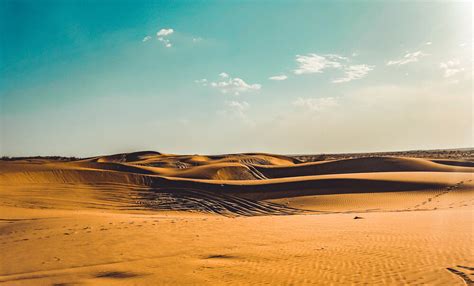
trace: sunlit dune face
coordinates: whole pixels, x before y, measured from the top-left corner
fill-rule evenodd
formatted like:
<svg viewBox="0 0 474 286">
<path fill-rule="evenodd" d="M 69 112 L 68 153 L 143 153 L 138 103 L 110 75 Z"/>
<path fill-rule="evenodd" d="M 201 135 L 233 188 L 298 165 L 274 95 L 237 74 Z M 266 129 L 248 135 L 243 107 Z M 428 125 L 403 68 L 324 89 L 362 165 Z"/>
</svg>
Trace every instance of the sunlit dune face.
<svg viewBox="0 0 474 286">
<path fill-rule="evenodd" d="M 383 153 L 304 155 L 296 156 L 269 154 L 182 155 L 145 151 L 84 158 L 23 158 L 0 160 L 0 283 L 28 285 L 109 285 L 119 283 L 126 285 L 288 285 L 338 285 L 342 284 L 399 285 L 457 285 L 470 284 L 474 262 L 472 258 L 472 235 L 474 196 L 474 149 Z"/>
</svg>

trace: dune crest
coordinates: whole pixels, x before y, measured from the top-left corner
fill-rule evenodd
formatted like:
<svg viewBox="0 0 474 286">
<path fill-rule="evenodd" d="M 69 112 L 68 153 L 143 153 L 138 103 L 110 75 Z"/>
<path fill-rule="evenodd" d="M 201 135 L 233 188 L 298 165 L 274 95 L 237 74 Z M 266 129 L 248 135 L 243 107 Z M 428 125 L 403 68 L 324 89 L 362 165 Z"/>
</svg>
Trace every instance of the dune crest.
<svg viewBox="0 0 474 286">
<path fill-rule="evenodd" d="M 474 203 L 474 168 L 471 160 L 382 156 L 343 157 L 305 162 L 310 156 L 296 158 L 273 154 L 181 155 L 145 151 L 80 159 L 44 158 L 43 157 L 0 160 L 0 285 L 169 285 L 264 284 L 277 285 L 352 284 L 397 285 L 401 284 L 462 285 L 474 279 L 469 271 L 474 265 L 472 258 L 472 211 Z"/>
<path fill-rule="evenodd" d="M 128 208 L 158 210 L 190 210 L 234 214 L 271 214 L 274 208 L 267 208 L 268 211 L 255 211 L 258 206 L 264 208 L 261 204 L 271 203 L 279 206 L 277 213 L 295 213 L 295 209 L 306 211 L 336 210 L 335 205 L 330 208 L 321 206 L 318 202 L 324 199 L 324 195 L 337 196 L 352 194 L 362 200 L 369 194 L 399 193 L 413 199 L 409 194 L 420 194 L 418 199 L 450 189 L 450 193 L 465 194 L 473 190 L 472 174 L 474 170 L 467 162 L 451 160 L 435 160 L 394 157 L 371 157 L 312 162 L 303 162 L 288 156 L 255 153 L 249 154 L 221 155 L 213 156 L 164 154 L 152 151 L 139 152 L 110 155 L 70 161 L 59 161 L 49 160 L 31 162 L 26 160 L 1 162 L 0 184 L 8 189 L 18 187 L 35 189 L 47 186 L 49 193 L 75 193 L 82 191 L 90 196 L 104 198 L 104 206 L 109 203 L 102 189 L 117 189 L 116 195 Z M 245 200 L 247 202 L 236 207 L 235 199 Z M 414 201 L 411 207 L 407 205 L 405 210 L 417 205 Z M 249 211 L 242 211 L 247 206 Z"/>
</svg>

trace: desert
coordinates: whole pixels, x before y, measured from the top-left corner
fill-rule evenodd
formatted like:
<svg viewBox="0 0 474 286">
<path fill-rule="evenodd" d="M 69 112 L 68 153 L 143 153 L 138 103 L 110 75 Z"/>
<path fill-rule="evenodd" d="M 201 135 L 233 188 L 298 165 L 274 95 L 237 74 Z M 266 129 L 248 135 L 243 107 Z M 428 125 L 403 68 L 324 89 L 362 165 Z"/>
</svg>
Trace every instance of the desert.
<svg viewBox="0 0 474 286">
<path fill-rule="evenodd" d="M 239 0 L 0 0 L 0 286 L 54 286 L 269 285 L 273 286 L 328 285 L 465 285 L 474 286 L 474 200 L 473 1 L 405 0 L 281 0 L 275 1 Z"/>
<path fill-rule="evenodd" d="M 258 153 L 218 155 L 178 155 L 147 151 L 86 158 L 5 158 L 0 163 L 0 253 L 0 285 L 231 285 L 254 284 L 270 285 L 376 284 L 396 285 L 403 284 L 471 285 L 473 280 L 473 216 L 474 184 L 472 150 L 450 157 L 447 150 L 430 159 L 422 152 L 392 156 L 376 154 L 360 154 L 324 156 L 289 156 Z"/>
</svg>

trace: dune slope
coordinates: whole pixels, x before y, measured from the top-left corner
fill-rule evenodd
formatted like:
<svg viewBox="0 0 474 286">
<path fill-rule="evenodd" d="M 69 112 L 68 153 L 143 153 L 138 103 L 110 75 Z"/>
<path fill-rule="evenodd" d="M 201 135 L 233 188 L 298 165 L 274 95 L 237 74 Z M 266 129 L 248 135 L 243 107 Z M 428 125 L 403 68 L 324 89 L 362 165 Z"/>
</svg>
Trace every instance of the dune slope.
<svg viewBox="0 0 474 286">
<path fill-rule="evenodd" d="M 457 285 L 472 283 L 474 262 L 472 258 L 473 243 L 474 168 L 471 161 L 388 157 L 358 158 L 305 163 L 287 156 L 264 154 L 245 154 L 210 156 L 194 155 L 176 155 L 147 151 L 67 161 L 29 159 L 0 162 L 0 285 L 164 285 L 269 284 L 273 285 L 356 284 L 398 285 L 404 284 Z"/>
<path fill-rule="evenodd" d="M 69 204 L 66 198 L 72 196 L 80 203 L 88 205 L 88 201 L 80 202 L 81 195 L 93 198 L 104 205 L 119 204 L 131 209 L 170 210 L 191 210 L 232 214 L 283 214 L 308 211 L 319 211 L 329 207 L 315 208 L 321 203 L 314 203 L 324 199 L 323 194 L 333 196 L 351 194 L 353 198 L 363 198 L 365 194 L 402 193 L 408 198 L 415 198 L 419 194 L 420 206 L 426 206 L 421 200 L 441 193 L 446 197 L 458 197 L 451 194 L 469 194 L 474 185 L 472 179 L 474 168 L 465 163 L 456 164 L 450 161 L 387 157 L 360 158 L 310 163 L 303 163 L 289 157 L 264 154 L 247 154 L 212 156 L 179 156 L 147 151 L 127 154 L 112 155 L 69 162 L 41 161 L 25 161 L 1 162 L 0 184 L 5 188 L 25 192 L 46 189 L 41 195 L 43 207 L 48 207 L 48 200 L 62 200 L 65 207 Z M 17 192 L 3 192 L 6 201 L 18 199 Z M 414 200 L 412 208 L 417 205 Z"/>
</svg>

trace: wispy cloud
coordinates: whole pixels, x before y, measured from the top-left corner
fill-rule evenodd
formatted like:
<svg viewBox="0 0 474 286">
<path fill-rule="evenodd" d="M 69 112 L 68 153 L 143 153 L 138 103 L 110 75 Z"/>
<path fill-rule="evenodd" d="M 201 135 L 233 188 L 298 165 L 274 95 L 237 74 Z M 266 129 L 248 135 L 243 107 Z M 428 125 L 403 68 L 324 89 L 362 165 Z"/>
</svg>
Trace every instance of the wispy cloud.
<svg viewBox="0 0 474 286">
<path fill-rule="evenodd" d="M 306 98 L 298 97 L 293 103 L 294 106 L 305 108 L 311 111 L 322 111 L 328 108 L 334 107 L 338 105 L 338 103 L 337 99 L 333 97 L 313 98 Z"/>
<path fill-rule="evenodd" d="M 237 77 L 235 78 L 231 77 L 228 73 L 223 72 L 219 74 L 220 80 L 218 81 L 214 81 L 209 83 L 207 79 L 203 79 L 197 80 L 194 82 L 206 86 L 210 86 L 219 90 L 226 95 L 228 93 L 236 95 L 243 93 L 260 90 L 262 85 L 258 84 L 251 84 L 247 83 L 242 79 Z"/>
<path fill-rule="evenodd" d="M 145 36 L 142 41 L 142 42 L 146 42 L 152 39 L 152 37 L 150 36 Z"/>
<path fill-rule="evenodd" d="M 226 72 L 221 72 L 219 75 L 219 77 L 224 78 L 229 78 L 229 74 L 225 73 Z"/>
<path fill-rule="evenodd" d="M 294 70 L 294 73 L 298 75 L 304 74 L 317 73 L 321 73 L 325 70 L 330 68 L 335 69 L 341 70 L 344 72 L 344 76 L 333 80 L 332 83 L 340 83 L 347 82 L 365 77 L 371 70 L 373 70 L 374 66 L 364 64 L 356 65 L 350 65 L 351 60 L 347 57 L 341 55 L 335 54 L 330 54 L 320 55 L 312 53 L 304 56 L 300 55 L 296 55 L 296 61 L 298 64 L 298 68 Z"/>
<path fill-rule="evenodd" d="M 277 76 L 272 76 L 268 78 L 271 80 L 278 81 L 282 81 L 287 79 L 289 77 L 285 75 L 275 75 Z"/>
<path fill-rule="evenodd" d="M 450 61 L 440 63 L 440 67 L 444 72 L 444 77 L 449 78 L 447 77 L 451 77 L 459 73 L 460 72 L 464 71 L 464 68 L 462 68 L 459 60 L 458 59 L 454 59 L 452 60 L 448 60 Z"/>
<path fill-rule="evenodd" d="M 165 45 L 165 47 L 170 48 L 172 45 L 169 39 L 167 39 L 168 36 L 174 33 L 174 30 L 170 28 L 166 29 L 166 28 L 158 31 L 156 35 L 157 35 L 157 39 Z"/>
<path fill-rule="evenodd" d="M 350 59 L 347 57 L 336 54 L 325 54 L 327 55 L 323 55 L 327 58 L 334 61 L 347 61 Z"/>
<path fill-rule="evenodd" d="M 232 118 L 234 122 L 234 120 L 236 120 L 241 123 L 252 126 L 254 125 L 254 122 L 249 118 L 248 114 L 247 114 L 250 107 L 249 103 L 245 101 L 227 101 L 224 108 L 217 111 L 217 114 L 228 118 Z"/>
<path fill-rule="evenodd" d="M 330 68 L 338 68 L 342 66 L 340 62 L 335 60 L 339 60 L 338 55 L 319 55 L 311 53 L 307 55 L 296 55 L 296 61 L 298 64 L 298 68 L 293 71 L 295 74 L 299 75 L 303 74 L 320 73 L 325 69 Z"/>
<path fill-rule="evenodd" d="M 208 80 L 204 78 L 204 79 L 195 80 L 194 82 L 198 84 L 201 84 L 203 86 L 207 86 L 208 84 Z"/>
<path fill-rule="evenodd" d="M 166 28 L 162 29 L 157 32 L 157 36 L 160 37 L 168 36 L 174 33 L 174 30 L 171 28 L 167 29 Z"/>
<path fill-rule="evenodd" d="M 245 117 L 245 112 L 249 107 L 249 103 L 245 101 L 231 101 L 226 103 L 226 105 L 236 114 L 242 117 Z"/>
<path fill-rule="evenodd" d="M 368 72 L 373 70 L 374 66 L 366 65 L 367 64 L 363 64 L 359 65 L 353 65 L 345 67 L 344 70 L 345 76 L 341 78 L 336 79 L 331 82 L 335 83 L 340 83 L 347 82 L 365 77 L 368 73 Z"/>
<path fill-rule="evenodd" d="M 416 51 L 416 52 L 404 54 L 403 58 L 396 60 L 392 60 L 388 61 L 386 65 L 388 66 L 395 65 L 399 66 L 414 62 L 418 62 L 420 58 L 429 55 L 421 51 Z"/>
<path fill-rule="evenodd" d="M 158 40 L 164 44 L 166 48 L 170 48 L 172 46 L 171 42 L 167 39 L 162 37 L 159 37 Z"/>
<path fill-rule="evenodd" d="M 353 138 L 371 138 L 362 143 L 358 139 L 350 143 L 361 150 L 369 146 L 373 149 L 381 148 L 400 149 L 400 141 L 393 140 L 393 133 L 395 129 L 405 140 L 405 149 L 417 148 L 418 144 L 426 146 L 435 147 L 440 144 L 447 146 L 456 144 L 469 146 L 472 142 L 472 97 L 470 88 L 462 89 L 455 89 L 445 81 L 436 81 L 431 84 L 421 84 L 405 85 L 398 83 L 391 85 L 357 87 L 349 90 L 339 97 L 333 97 L 337 105 L 323 108 L 316 99 L 308 99 L 304 97 L 300 100 L 291 99 L 289 103 L 294 106 L 275 116 L 274 123 L 256 131 L 267 136 L 273 135 L 275 139 L 300 138 L 304 141 L 292 140 L 285 144 L 292 144 L 292 149 L 296 146 L 305 146 L 306 142 L 312 142 L 311 147 L 321 144 L 322 148 L 337 148 L 342 151 L 347 146 L 347 142 Z M 411 124 L 413 128 L 405 128 Z M 280 134 L 282 130 L 286 130 L 284 134 Z M 331 98 L 328 102 L 332 104 Z M 260 122 L 256 124 L 260 127 Z M 413 125 L 414 120 L 417 124 Z"/>
</svg>

